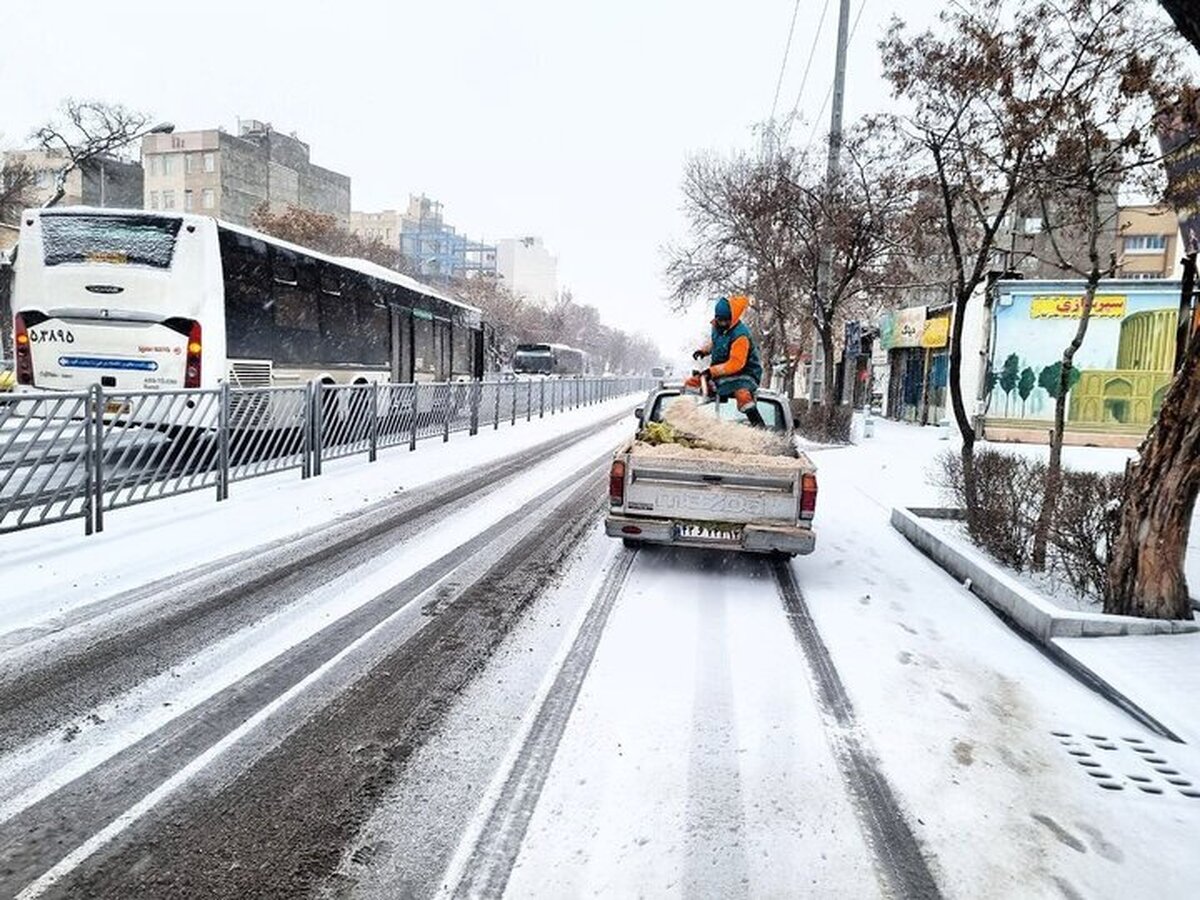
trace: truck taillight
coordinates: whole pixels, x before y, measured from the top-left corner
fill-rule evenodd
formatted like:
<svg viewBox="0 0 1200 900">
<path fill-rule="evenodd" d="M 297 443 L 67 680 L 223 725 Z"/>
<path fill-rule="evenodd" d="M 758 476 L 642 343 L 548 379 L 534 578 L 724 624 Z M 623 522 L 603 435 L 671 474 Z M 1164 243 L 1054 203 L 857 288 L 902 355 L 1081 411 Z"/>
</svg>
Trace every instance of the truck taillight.
<svg viewBox="0 0 1200 900">
<path fill-rule="evenodd" d="M 188 335 L 184 388 L 200 388 L 201 378 L 202 344 L 201 339 L 202 335 L 200 323 L 195 321 L 191 323 Z"/>
<path fill-rule="evenodd" d="M 29 338 L 23 314 L 16 314 L 14 321 L 14 338 L 16 362 L 16 379 L 18 384 L 33 385 L 33 370 Z"/>
<path fill-rule="evenodd" d="M 815 513 L 818 489 L 817 479 L 814 473 L 803 473 L 801 483 L 800 512 L 799 519 L 804 520 L 813 520 Z"/>
<path fill-rule="evenodd" d="M 609 490 L 610 504 L 614 506 L 621 506 L 624 502 L 624 492 L 626 465 L 622 460 L 614 460 L 610 469 Z"/>
</svg>

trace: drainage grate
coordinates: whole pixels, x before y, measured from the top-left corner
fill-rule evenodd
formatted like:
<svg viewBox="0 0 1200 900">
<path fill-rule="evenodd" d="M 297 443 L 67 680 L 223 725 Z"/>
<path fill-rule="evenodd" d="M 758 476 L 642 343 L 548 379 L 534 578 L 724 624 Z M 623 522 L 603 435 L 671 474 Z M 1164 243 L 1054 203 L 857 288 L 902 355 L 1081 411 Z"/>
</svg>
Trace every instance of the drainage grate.
<svg viewBox="0 0 1200 900">
<path fill-rule="evenodd" d="M 1076 764 L 1101 788 L 1111 791 L 1136 790 L 1149 795 L 1160 796 L 1176 795 L 1191 799 L 1200 799 L 1200 781 L 1195 781 L 1175 768 L 1164 755 L 1142 738 L 1131 736 L 1112 736 L 1096 733 L 1074 734 L 1062 731 L 1051 731 L 1052 735 Z"/>
</svg>

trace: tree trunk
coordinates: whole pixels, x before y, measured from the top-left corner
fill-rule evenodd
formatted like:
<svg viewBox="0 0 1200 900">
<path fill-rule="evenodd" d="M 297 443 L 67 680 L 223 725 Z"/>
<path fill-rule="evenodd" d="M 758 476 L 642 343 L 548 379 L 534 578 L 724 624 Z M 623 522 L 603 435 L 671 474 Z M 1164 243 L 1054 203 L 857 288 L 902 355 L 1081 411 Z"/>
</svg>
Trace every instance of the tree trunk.
<svg viewBox="0 0 1200 900">
<path fill-rule="evenodd" d="M 1065 420 L 1073 358 L 1081 346 L 1088 329 L 1095 294 L 1102 274 L 1094 267 L 1088 278 L 1082 304 L 1080 320 L 1075 336 L 1063 352 L 1058 394 L 1055 400 L 1055 412 L 1054 423 L 1050 438 L 1050 455 L 1044 483 L 1044 494 L 1034 533 L 1034 539 L 1030 566 L 1035 571 L 1045 571 L 1049 529 L 1056 510 L 1062 482 L 1061 460 L 1065 429 Z"/>
<path fill-rule="evenodd" d="M 1193 336 L 1180 370 L 1168 390 L 1159 417 L 1140 449 L 1140 458 L 1128 466 L 1120 510 L 1118 532 L 1111 550 L 1104 606 L 1105 613 L 1169 619 L 1192 619 L 1191 605 L 1183 566 L 1194 506 L 1200 486 L 1200 340 Z"/>
<path fill-rule="evenodd" d="M 974 465 L 975 431 L 968 415 L 962 394 L 962 345 L 963 323 L 971 292 L 958 292 L 955 298 L 949 361 L 949 381 L 951 404 L 956 423 L 962 439 L 961 455 L 968 530 L 974 535 L 978 522 L 978 497 Z"/>
</svg>

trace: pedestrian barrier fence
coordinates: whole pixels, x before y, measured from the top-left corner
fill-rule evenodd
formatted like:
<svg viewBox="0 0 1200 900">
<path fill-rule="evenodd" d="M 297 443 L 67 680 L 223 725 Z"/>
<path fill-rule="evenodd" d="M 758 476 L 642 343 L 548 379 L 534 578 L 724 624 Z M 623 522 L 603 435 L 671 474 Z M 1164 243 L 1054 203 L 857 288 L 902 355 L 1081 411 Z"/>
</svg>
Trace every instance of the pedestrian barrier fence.
<svg viewBox="0 0 1200 900">
<path fill-rule="evenodd" d="M 121 392 L 94 386 L 86 392 L 0 393 L 0 533 L 80 518 L 87 534 L 102 530 L 106 511 L 207 488 L 220 500 L 227 499 L 231 483 L 296 468 L 304 479 L 321 473 L 324 462 L 362 454 L 374 462 L 380 449 L 406 445 L 412 451 L 420 440 L 510 425 L 648 390 L 656 381 L 642 377 L 616 378 L 553 378 L 498 382 L 469 381 L 445 383 L 331 385 L 317 382 L 287 387 L 235 388 Z"/>
</svg>

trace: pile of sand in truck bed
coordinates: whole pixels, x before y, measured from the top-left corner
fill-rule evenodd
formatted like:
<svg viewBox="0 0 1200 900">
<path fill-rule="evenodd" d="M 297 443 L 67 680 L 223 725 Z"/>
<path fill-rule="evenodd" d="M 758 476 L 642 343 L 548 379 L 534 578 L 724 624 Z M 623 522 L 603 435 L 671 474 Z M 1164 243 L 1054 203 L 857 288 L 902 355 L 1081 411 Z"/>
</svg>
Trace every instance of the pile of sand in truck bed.
<svg viewBox="0 0 1200 900">
<path fill-rule="evenodd" d="M 759 471 L 765 474 L 773 474 L 780 470 L 792 470 L 807 463 L 791 455 L 751 454 L 741 451 L 706 449 L 671 443 L 654 444 L 640 440 L 634 443 L 632 452 L 639 457 L 675 460 L 679 463 L 687 463 L 688 467 L 704 471 L 718 471 L 725 465 L 736 464 L 740 471 Z"/>
<path fill-rule="evenodd" d="M 670 400 L 665 409 L 662 423 L 657 427 L 651 422 L 638 438 L 647 443 L 661 445 L 674 444 L 703 450 L 740 454 L 765 455 L 795 457 L 795 451 L 790 438 L 774 432 L 740 423 L 718 419 L 712 409 L 701 409 L 693 397 L 681 396 Z"/>
</svg>

